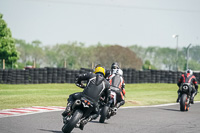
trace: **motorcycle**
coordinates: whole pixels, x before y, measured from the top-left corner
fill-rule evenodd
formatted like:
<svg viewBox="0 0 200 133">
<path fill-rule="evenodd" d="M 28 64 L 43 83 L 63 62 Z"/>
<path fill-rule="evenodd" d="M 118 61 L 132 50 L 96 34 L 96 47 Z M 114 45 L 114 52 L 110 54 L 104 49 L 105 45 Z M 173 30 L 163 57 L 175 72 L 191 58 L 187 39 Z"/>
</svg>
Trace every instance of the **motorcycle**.
<svg viewBox="0 0 200 133">
<path fill-rule="evenodd" d="M 104 123 L 106 119 L 110 119 L 110 117 L 116 115 L 117 111 L 117 108 L 115 107 L 117 102 L 116 99 L 116 93 L 113 91 L 111 91 L 111 97 L 108 103 L 106 103 L 103 99 L 100 103 L 100 117 L 99 121 L 100 123 Z"/>
<path fill-rule="evenodd" d="M 90 100 L 85 97 L 81 97 L 81 99 L 76 100 L 72 106 L 71 112 L 69 112 L 69 114 L 65 117 L 63 119 L 64 126 L 62 128 L 63 133 L 70 133 L 75 127 L 77 128 L 81 128 L 81 122 L 82 122 L 87 118 L 89 117 L 94 108 L 94 104 Z"/>
<path fill-rule="evenodd" d="M 190 100 L 192 88 L 191 84 L 187 83 L 183 83 L 183 84 L 180 88 L 181 97 L 180 98 L 180 111 L 188 111 L 190 106 Z"/>
</svg>

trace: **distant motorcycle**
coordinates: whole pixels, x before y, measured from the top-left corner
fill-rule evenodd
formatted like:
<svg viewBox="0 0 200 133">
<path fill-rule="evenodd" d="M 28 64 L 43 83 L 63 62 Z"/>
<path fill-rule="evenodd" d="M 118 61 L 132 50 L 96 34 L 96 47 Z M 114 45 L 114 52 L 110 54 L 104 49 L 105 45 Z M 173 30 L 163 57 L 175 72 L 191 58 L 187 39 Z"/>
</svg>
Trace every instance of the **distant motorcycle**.
<svg viewBox="0 0 200 133">
<path fill-rule="evenodd" d="M 100 111 L 101 109 L 100 113 L 100 117 L 99 121 L 100 123 L 104 123 L 106 119 L 108 119 L 112 116 L 116 115 L 117 109 L 115 106 L 117 101 L 116 100 L 116 93 L 113 91 L 111 91 L 111 98 L 108 103 L 105 103 L 102 99 L 100 106 Z"/>
<path fill-rule="evenodd" d="M 180 98 L 180 111 L 188 111 L 190 106 L 190 100 L 192 88 L 191 84 L 187 83 L 183 83 L 181 87 L 180 88 L 181 97 Z"/>
<path fill-rule="evenodd" d="M 68 115 L 69 116 L 64 117 L 63 120 L 64 126 L 62 128 L 63 133 L 70 133 L 75 127 L 80 128 L 81 124 L 80 124 L 84 119 L 88 118 L 93 110 L 94 105 L 91 101 L 84 97 L 83 96 L 80 100 L 76 100 L 72 106 L 72 110 L 71 111 Z"/>
</svg>

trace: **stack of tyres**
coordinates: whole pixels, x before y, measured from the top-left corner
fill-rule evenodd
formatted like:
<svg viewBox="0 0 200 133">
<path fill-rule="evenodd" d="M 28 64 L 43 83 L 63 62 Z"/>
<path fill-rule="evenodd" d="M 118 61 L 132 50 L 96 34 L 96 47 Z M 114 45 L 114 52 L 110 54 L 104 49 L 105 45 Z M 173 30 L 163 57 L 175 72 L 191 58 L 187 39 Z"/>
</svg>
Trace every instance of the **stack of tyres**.
<svg viewBox="0 0 200 133">
<path fill-rule="evenodd" d="M 8 82 L 7 83 L 8 79 L 8 70 L 4 70 L 3 73 L 3 80 L 4 84 L 7 84 Z"/>
<path fill-rule="evenodd" d="M 152 71 L 148 70 L 148 83 L 151 83 L 151 72 Z"/>
<path fill-rule="evenodd" d="M 48 68 L 50 67 L 46 68 L 47 70 L 47 83 L 52 83 L 53 72 L 53 68 Z"/>
<path fill-rule="evenodd" d="M 168 73 L 167 77 L 168 79 L 168 83 L 172 83 L 173 82 L 172 79 L 173 78 L 172 71 L 168 71 L 167 75 Z"/>
<path fill-rule="evenodd" d="M 40 82 L 40 84 L 44 82 L 43 81 L 44 69 L 43 68 L 39 68 L 37 69 L 38 73 L 38 74 L 37 78 L 39 84 Z"/>
<path fill-rule="evenodd" d="M 67 78 L 66 74 L 67 72 L 65 68 L 57 68 L 57 69 L 53 71 L 53 77 L 54 76 L 56 76 L 56 79 L 54 79 L 54 77 L 53 78 L 54 80 L 54 82 L 57 81 L 56 83 L 66 83 L 66 76 Z"/>
<path fill-rule="evenodd" d="M 139 71 L 139 83 L 144 83 L 143 78 L 144 80 L 144 75 L 143 71 Z"/>
<path fill-rule="evenodd" d="M 75 83 L 75 71 L 73 70 L 71 70 L 71 74 L 70 83 Z"/>
<path fill-rule="evenodd" d="M 52 83 L 57 83 L 57 75 L 58 77 L 57 72 L 57 68 L 53 68 L 52 79 Z"/>
<path fill-rule="evenodd" d="M 150 79 L 151 81 L 150 75 L 151 77 L 151 71 L 147 70 L 143 71 L 144 75 L 143 73 L 144 76 L 143 83 L 149 83 Z"/>
<path fill-rule="evenodd" d="M 29 72 L 29 83 L 32 84 L 33 84 L 34 73 L 34 69 L 27 69 Z"/>
<path fill-rule="evenodd" d="M 66 72 L 66 83 L 70 83 L 72 75 L 71 71 L 67 69 Z"/>
<path fill-rule="evenodd" d="M 24 70 L 13 70 L 13 72 L 16 71 L 16 84 L 23 84 L 24 82 Z"/>
<path fill-rule="evenodd" d="M 142 83 L 146 83 L 147 77 L 146 78 L 147 74 L 146 72 L 148 71 L 145 70 L 140 72 L 142 72 Z"/>
<path fill-rule="evenodd" d="M 80 71 L 81 70 L 75 70 L 75 77 L 76 77 L 81 74 Z"/>
<path fill-rule="evenodd" d="M 61 68 L 60 72 L 61 71 L 60 77 L 61 75 L 61 83 L 66 83 L 66 68 Z"/>
<path fill-rule="evenodd" d="M 12 69 L 8 69 L 7 72 L 7 76 L 6 83 L 9 84 L 10 84 L 12 79 L 11 80 L 12 76 Z"/>
<path fill-rule="evenodd" d="M 164 79 L 165 83 L 168 83 L 169 74 L 168 71 L 164 70 L 163 71 Z"/>
<path fill-rule="evenodd" d="M 3 82 L 3 69 L 0 69 L 0 84 L 4 83 Z"/>
<path fill-rule="evenodd" d="M 92 69 L 82 68 L 79 70 L 71 70 L 64 68 L 38 68 L 32 69 L 28 68 L 30 69 L 21 70 L 5 69 L 7 70 L 0 69 L 0 84 L 28 84 L 49 83 L 74 83 L 75 79 L 75 77 L 79 74 L 87 73 L 89 72 L 93 72 L 93 70 Z M 156 70 L 148 70 L 140 71 L 133 69 L 123 69 L 123 77 L 125 81 L 125 83 L 176 83 L 184 72 L 176 71 Z M 198 82 L 200 82 L 200 73 L 198 72 L 194 72 L 194 76 L 195 75 Z"/>
<path fill-rule="evenodd" d="M 132 81 L 132 69 L 127 69 L 127 83 L 131 83 Z"/>
<path fill-rule="evenodd" d="M 48 76 L 47 75 L 47 68 L 42 69 L 43 72 L 41 73 L 43 73 L 42 78 L 42 83 L 47 83 Z"/>
<path fill-rule="evenodd" d="M 61 83 L 62 72 L 62 68 L 57 68 L 57 83 Z"/>
<path fill-rule="evenodd" d="M 8 71 L 8 76 L 7 83 L 10 84 L 17 84 L 17 81 L 16 83 L 17 78 L 16 71 L 18 70 L 14 70 L 10 69 Z"/>
<path fill-rule="evenodd" d="M 139 71 L 135 71 L 135 81 L 133 82 L 138 83 L 140 82 L 139 75 Z"/>
<path fill-rule="evenodd" d="M 125 82 L 128 83 L 128 76 L 127 69 L 123 69 L 123 77 Z"/>
<path fill-rule="evenodd" d="M 167 72 L 163 70 L 161 76 L 162 74 L 162 78 L 160 79 L 162 79 L 164 83 L 168 83 L 168 79 Z"/>
<path fill-rule="evenodd" d="M 36 69 L 32 69 L 34 70 L 34 74 L 32 75 L 34 75 L 33 80 L 33 84 L 38 84 L 39 82 L 39 69 L 38 68 L 34 68 Z"/>
<path fill-rule="evenodd" d="M 177 72 L 173 72 L 173 83 L 177 83 L 177 74 L 178 76 Z"/>
<path fill-rule="evenodd" d="M 156 83 L 156 70 L 151 70 L 151 81 L 149 82 L 153 83 Z"/>
<path fill-rule="evenodd" d="M 161 81 L 161 71 L 157 70 L 156 72 L 156 76 L 155 83 L 160 83 Z"/>
<path fill-rule="evenodd" d="M 136 78 L 135 69 L 132 69 L 131 82 L 132 83 L 136 83 Z"/>
<path fill-rule="evenodd" d="M 29 84 L 30 80 L 29 70 L 27 69 L 25 69 L 24 72 L 24 84 Z"/>
<path fill-rule="evenodd" d="M 166 82 L 165 79 L 166 81 L 165 76 L 165 72 L 166 71 L 160 70 L 160 83 L 166 83 Z"/>
</svg>

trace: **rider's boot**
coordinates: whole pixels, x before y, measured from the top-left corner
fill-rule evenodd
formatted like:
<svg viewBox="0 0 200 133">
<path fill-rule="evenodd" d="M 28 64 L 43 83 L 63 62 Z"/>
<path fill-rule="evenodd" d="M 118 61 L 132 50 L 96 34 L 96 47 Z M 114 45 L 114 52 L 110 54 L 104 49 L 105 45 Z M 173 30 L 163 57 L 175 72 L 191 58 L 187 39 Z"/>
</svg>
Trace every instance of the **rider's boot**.
<svg viewBox="0 0 200 133">
<path fill-rule="evenodd" d="M 81 121 L 80 125 L 80 129 L 83 130 L 84 126 L 90 121 L 91 121 L 95 119 L 99 116 L 99 113 L 94 113 L 96 114 L 93 114 L 87 118 L 82 121 Z"/>
<path fill-rule="evenodd" d="M 180 93 L 178 93 L 178 97 L 176 101 L 178 103 L 180 100 Z"/>
<path fill-rule="evenodd" d="M 82 131 L 84 127 L 89 121 L 93 120 L 92 119 L 92 116 L 89 117 L 81 121 L 79 129 L 80 128 Z"/>
<path fill-rule="evenodd" d="M 62 114 L 63 117 L 66 117 L 69 113 L 71 111 L 71 107 L 73 103 L 71 100 L 67 105 L 66 109 L 65 110 Z"/>
<path fill-rule="evenodd" d="M 123 105 L 124 105 L 125 101 L 124 100 L 119 102 L 118 102 L 116 106 L 116 108 L 118 108 Z"/>
<path fill-rule="evenodd" d="M 190 101 L 191 104 L 194 104 L 194 98 L 195 94 L 194 92 L 191 96 Z"/>
</svg>

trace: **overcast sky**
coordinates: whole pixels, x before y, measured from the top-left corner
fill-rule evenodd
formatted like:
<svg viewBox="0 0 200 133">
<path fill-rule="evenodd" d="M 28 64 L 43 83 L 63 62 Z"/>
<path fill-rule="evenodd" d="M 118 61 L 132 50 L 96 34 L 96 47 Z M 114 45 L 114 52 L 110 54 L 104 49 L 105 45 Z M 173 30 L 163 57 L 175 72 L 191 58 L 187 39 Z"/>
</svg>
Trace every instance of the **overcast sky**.
<svg viewBox="0 0 200 133">
<path fill-rule="evenodd" d="M 176 38 L 172 38 L 172 35 L 177 34 L 179 35 L 178 42 L 179 47 L 187 47 L 190 43 L 195 44 L 200 44 L 200 0 L 0 0 L 0 13 L 4 14 L 3 18 L 6 22 L 11 30 L 14 38 L 25 40 L 27 42 L 31 42 L 34 40 L 40 40 L 45 45 L 54 45 L 58 43 L 64 43 L 76 41 L 85 43 L 87 46 L 96 44 L 99 42 L 103 44 L 118 44 L 124 46 L 135 44 L 145 47 L 150 46 L 155 46 L 176 48 Z"/>
</svg>

